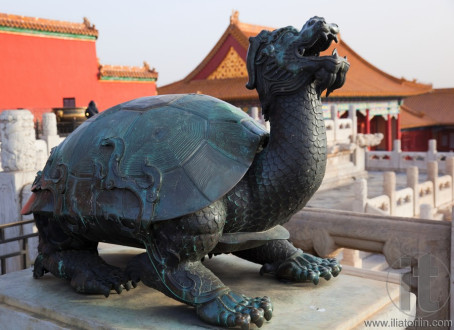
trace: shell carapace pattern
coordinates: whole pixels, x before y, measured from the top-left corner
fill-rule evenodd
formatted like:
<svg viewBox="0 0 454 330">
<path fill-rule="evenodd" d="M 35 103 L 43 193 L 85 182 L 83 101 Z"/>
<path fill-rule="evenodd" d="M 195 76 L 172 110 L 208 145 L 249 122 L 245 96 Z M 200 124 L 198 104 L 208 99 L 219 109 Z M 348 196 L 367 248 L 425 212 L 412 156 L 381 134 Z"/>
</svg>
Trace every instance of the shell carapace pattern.
<svg viewBox="0 0 454 330">
<path fill-rule="evenodd" d="M 238 183 L 250 166 L 258 149 L 268 137 L 268 132 L 240 109 L 213 97 L 197 94 L 144 97 L 115 106 L 88 120 L 67 138 L 62 144 L 55 148 L 43 171 L 42 182 L 67 188 L 63 194 L 55 187 L 54 206 L 54 215 L 81 214 L 85 216 L 112 213 L 120 214 L 122 218 L 141 221 L 144 227 L 154 221 L 170 219 L 197 211 L 217 200 Z M 71 203 L 71 197 L 76 191 L 86 197 Z M 123 205 L 125 200 L 140 207 L 134 208 Z M 140 214 L 128 214 L 128 210 L 139 210 Z"/>
</svg>

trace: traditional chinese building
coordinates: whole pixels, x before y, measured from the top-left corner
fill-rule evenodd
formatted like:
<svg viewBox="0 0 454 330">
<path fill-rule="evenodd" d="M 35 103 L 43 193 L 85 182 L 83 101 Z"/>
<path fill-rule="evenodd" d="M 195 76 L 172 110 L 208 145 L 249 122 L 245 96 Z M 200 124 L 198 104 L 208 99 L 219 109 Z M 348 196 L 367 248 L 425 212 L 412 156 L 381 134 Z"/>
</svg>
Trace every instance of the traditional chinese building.
<svg viewBox="0 0 454 330">
<path fill-rule="evenodd" d="M 437 149 L 440 151 L 454 151 L 454 88 L 445 88 L 443 89 L 435 89 L 429 93 L 410 97 L 405 99 L 401 107 L 402 121 L 402 149 L 406 151 L 427 151 L 428 142 L 431 138 L 437 140 Z"/>
<path fill-rule="evenodd" d="M 0 53 L 0 87 L 2 95 L 0 99 L 0 110 L 7 109 L 25 108 L 30 110 L 38 117 L 56 107 L 86 107 L 91 100 L 95 101 L 100 111 L 119 103 L 145 95 L 156 95 L 157 72 L 144 62 L 143 67 L 135 67 L 104 65 L 99 63 L 96 53 L 96 42 L 99 31 L 85 18 L 83 23 L 76 23 L 5 14 L 0 14 L 0 43 L 2 51 Z"/>
<path fill-rule="evenodd" d="M 348 110 L 351 105 L 356 109 L 358 120 L 358 133 L 369 133 L 382 132 L 386 138 L 377 148 L 391 151 L 393 139 L 400 139 L 400 108 L 403 98 L 431 91 L 431 86 L 396 78 L 380 70 L 358 55 L 343 39 L 339 38 L 339 42 L 331 46 L 326 52 L 330 54 L 336 47 L 340 56 L 346 56 L 351 64 L 347 77 L 345 85 L 331 94 L 329 98 L 322 98 L 326 118 L 330 116 L 329 105 L 335 102 L 338 106 L 339 116 L 346 116 Z M 249 41 L 249 37 L 256 36 L 262 29 L 273 30 L 272 28 L 244 23 L 239 21 L 238 12 L 234 12 L 230 18 L 230 23 L 227 29 L 213 48 L 205 58 L 188 76 L 181 80 L 158 89 L 159 94 L 186 93 L 202 93 L 217 97 L 242 108 L 250 114 L 260 107 L 257 93 L 246 88 L 247 79 L 246 58 Z"/>
</svg>

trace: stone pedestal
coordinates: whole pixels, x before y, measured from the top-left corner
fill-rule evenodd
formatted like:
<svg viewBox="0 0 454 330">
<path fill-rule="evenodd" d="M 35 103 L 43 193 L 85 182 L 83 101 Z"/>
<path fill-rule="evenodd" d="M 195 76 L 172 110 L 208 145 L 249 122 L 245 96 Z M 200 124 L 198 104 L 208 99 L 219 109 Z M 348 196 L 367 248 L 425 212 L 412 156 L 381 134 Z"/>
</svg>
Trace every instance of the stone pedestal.
<svg viewBox="0 0 454 330">
<path fill-rule="evenodd" d="M 66 281 L 58 279 L 49 274 L 38 280 L 32 278 L 31 269 L 0 276 L 0 324 L 9 329 L 30 328 L 37 329 L 98 329 L 216 329 L 199 320 L 196 316 L 194 309 L 167 297 L 163 294 L 140 283 L 137 288 L 119 295 L 112 293 L 108 299 L 98 295 L 83 295 L 75 293 Z M 321 280 L 318 286 L 311 284 L 284 284 L 269 276 L 259 276 L 260 266 L 229 255 L 221 255 L 205 262 L 206 265 L 234 290 L 253 297 L 268 295 L 274 304 L 273 319 L 263 325 L 263 329 L 349 329 L 355 327 L 364 328 L 364 320 L 406 320 L 414 318 L 403 313 L 393 304 L 399 301 L 399 285 L 343 274 L 328 281 Z M 124 265 L 131 256 L 138 253 L 138 249 L 124 249 L 120 248 L 105 251 L 103 257 L 112 264 Z M 416 306 L 413 298 L 411 306 Z"/>
<path fill-rule="evenodd" d="M 43 129 L 42 140 L 46 141 L 47 147 L 47 156 L 51 155 L 50 154 L 51 149 L 58 145 L 62 140 L 58 134 L 57 133 L 57 126 L 56 115 L 53 113 L 46 113 L 44 114 L 43 115 Z"/>
<path fill-rule="evenodd" d="M 1 162 L 4 171 L 20 171 L 35 170 L 35 132 L 33 120 L 33 116 L 29 110 L 5 110 L 0 115 L 0 139 L 2 143 L 1 156 Z"/>
</svg>

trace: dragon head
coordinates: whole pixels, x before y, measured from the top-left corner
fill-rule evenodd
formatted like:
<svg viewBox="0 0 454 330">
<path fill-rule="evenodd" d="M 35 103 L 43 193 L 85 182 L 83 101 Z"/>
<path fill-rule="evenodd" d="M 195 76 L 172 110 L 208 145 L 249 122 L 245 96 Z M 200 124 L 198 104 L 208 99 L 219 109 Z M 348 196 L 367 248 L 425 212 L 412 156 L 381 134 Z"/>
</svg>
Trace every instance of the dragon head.
<svg viewBox="0 0 454 330">
<path fill-rule="evenodd" d="M 341 87 L 345 81 L 345 76 L 350 66 L 346 58 L 339 57 L 336 50 L 329 56 L 318 56 L 328 48 L 333 40 L 337 42 L 337 35 L 339 30 L 336 24 L 327 24 L 323 18 L 314 17 L 309 19 L 300 31 L 290 26 L 270 32 L 265 30 L 256 36 L 249 39 L 250 43 L 247 58 L 247 65 L 249 80 L 246 86 L 249 89 L 257 89 L 266 120 L 268 120 L 268 111 L 271 103 L 276 95 L 282 95 L 291 94 L 299 90 L 306 85 L 313 83 L 319 99 L 322 92 L 327 88 L 327 96 L 334 90 Z"/>
</svg>

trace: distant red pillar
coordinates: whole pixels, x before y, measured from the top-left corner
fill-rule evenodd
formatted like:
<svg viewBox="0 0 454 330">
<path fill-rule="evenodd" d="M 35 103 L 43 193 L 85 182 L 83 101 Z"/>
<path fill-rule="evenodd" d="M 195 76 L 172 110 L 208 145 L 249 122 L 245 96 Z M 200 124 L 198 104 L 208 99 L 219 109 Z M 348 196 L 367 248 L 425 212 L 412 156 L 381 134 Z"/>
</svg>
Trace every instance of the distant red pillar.
<svg viewBox="0 0 454 330">
<path fill-rule="evenodd" d="M 366 124 L 365 122 L 366 126 L 366 132 L 364 133 L 369 134 L 370 134 L 370 110 L 368 109 L 366 109 Z"/>
<path fill-rule="evenodd" d="M 401 140 L 402 135 L 401 130 L 401 118 L 400 113 L 398 113 L 396 123 L 396 127 L 397 133 L 396 131 L 396 136 L 398 140 Z"/>
<path fill-rule="evenodd" d="M 387 116 L 386 135 L 386 150 L 388 151 L 392 151 L 392 117 L 389 113 Z"/>
</svg>

